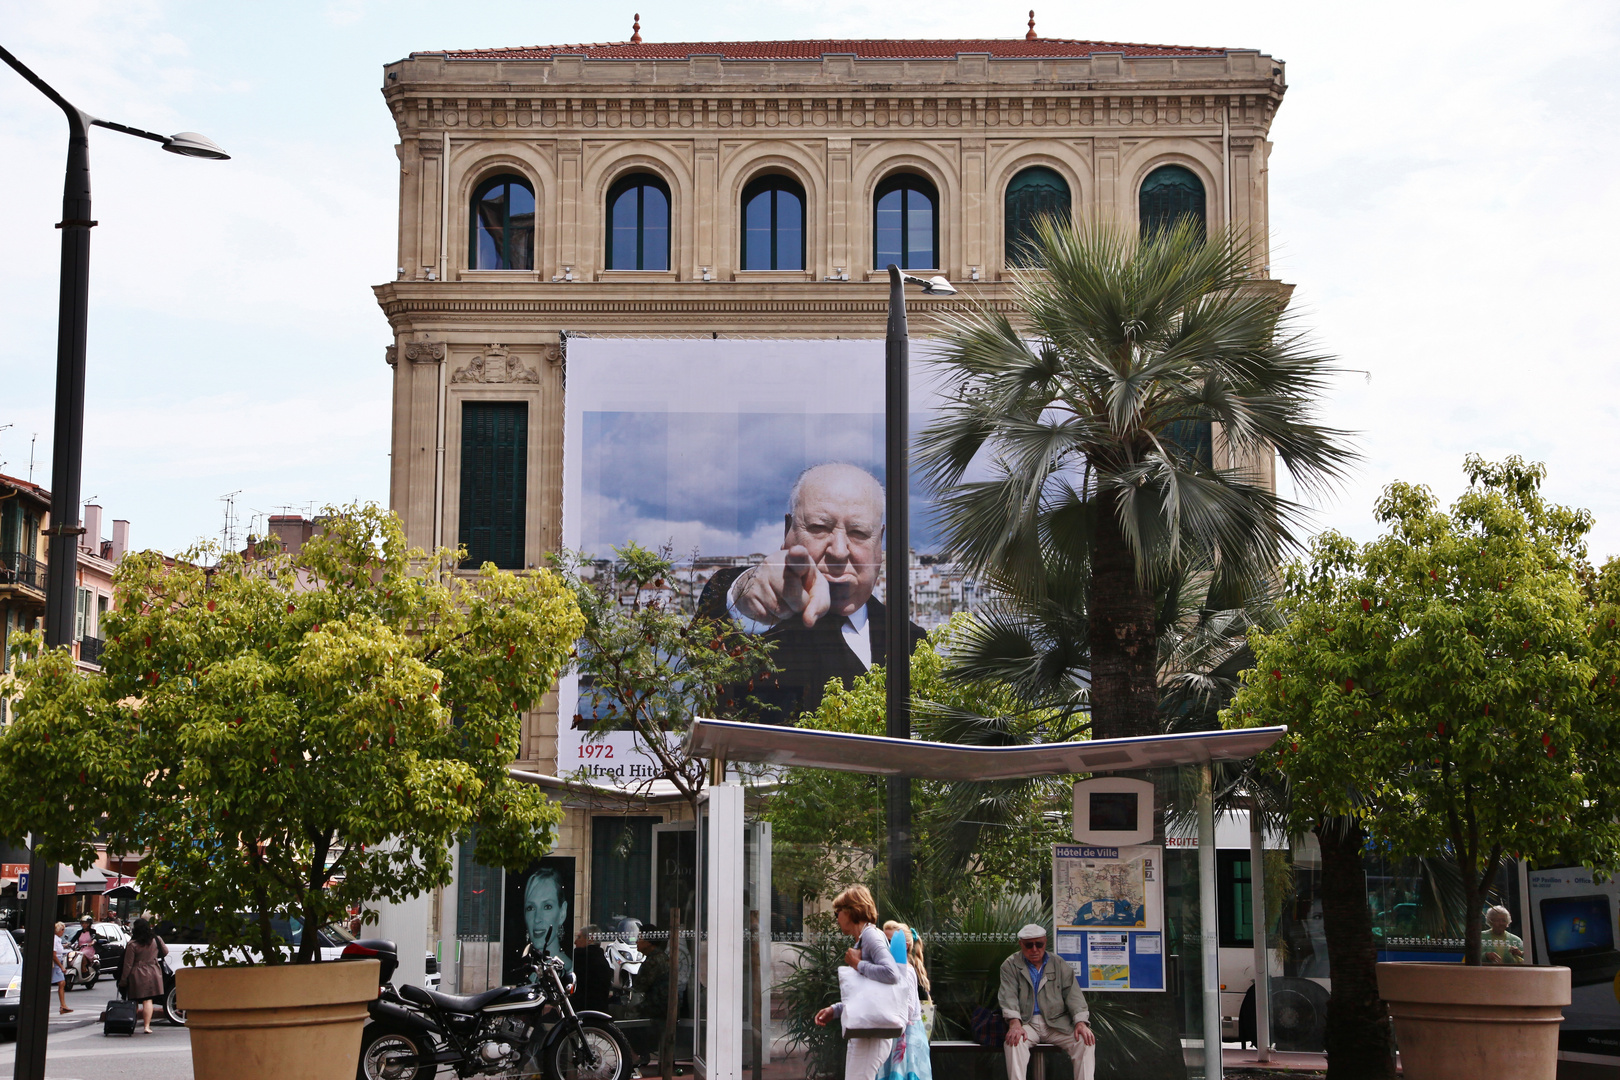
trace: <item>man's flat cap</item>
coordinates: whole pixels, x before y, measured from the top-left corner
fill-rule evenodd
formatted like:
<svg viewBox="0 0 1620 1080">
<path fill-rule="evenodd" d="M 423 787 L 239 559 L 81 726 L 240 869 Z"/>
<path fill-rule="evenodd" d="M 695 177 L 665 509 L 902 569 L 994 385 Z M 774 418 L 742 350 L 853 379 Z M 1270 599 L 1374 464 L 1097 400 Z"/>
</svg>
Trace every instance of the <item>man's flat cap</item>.
<svg viewBox="0 0 1620 1080">
<path fill-rule="evenodd" d="M 1042 926 L 1033 923 L 1026 925 L 1019 930 L 1018 935 L 1019 940 L 1031 940 L 1037 938 L 1043 938 L 1047 936 L 1047 930 Z"/>
</svg>

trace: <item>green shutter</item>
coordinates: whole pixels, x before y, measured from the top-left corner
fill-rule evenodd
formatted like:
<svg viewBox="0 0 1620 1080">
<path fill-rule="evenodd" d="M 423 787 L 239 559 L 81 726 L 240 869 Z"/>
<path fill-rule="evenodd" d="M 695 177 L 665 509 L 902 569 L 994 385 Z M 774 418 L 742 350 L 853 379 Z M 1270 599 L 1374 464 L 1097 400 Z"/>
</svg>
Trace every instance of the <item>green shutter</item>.
<svg viewBox="0 0 1620 1080">
<path fill-rule="evenodd" d="M 1044 167 L 1033 167 L 1019 172 L 1008 185 L 1004 203 L 1004 257 L 1007 266 L 1029 265 L 1030 260 L 1029 246 L 1034 239 L 1036 221 L 1045 216 L 1066 223 L 1071 214 L 1071 194 L 1066 181 L 1054 170 Z"/>
<path fill-rule="evenodd" d="M 1144 180 L 1139 193 L 1139 213 L 1141 236 L 1146 239 L 1154 233 L 1172 226 L 1183 217 L 1191 217 L 1201 227 L 1206 227 L 1206 204 L 1204 185 L 1190 169 L 1176 165 L 1167 165 L 1157 169 Z"/>
<path fill-rule="evenodd" d="M 459 543 L 467 548 L 468 556 L 464 566 L 475 568 L 488 561 L 503 569 L 524 569 L 527 471 L 528 405 L 520 402 L 468 402 L 463 405 L 462 427 Z"/>
</svg>

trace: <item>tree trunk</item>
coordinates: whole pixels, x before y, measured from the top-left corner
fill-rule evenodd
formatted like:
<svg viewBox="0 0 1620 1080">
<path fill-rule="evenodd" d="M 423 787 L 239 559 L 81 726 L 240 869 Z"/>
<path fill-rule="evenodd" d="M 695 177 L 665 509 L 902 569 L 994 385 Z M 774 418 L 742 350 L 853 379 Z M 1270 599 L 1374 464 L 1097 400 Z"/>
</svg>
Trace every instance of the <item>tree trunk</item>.
<svg viewBox="0 0 1620 1080">
<path fill-rule="evenodd" d="M 1093 545 L 1088 604 L 1090 631 L 1092 737 L 1096 739 L 1158 735 L 1158 712 L 1156 612 L 1152 597 L 1139 584 L 1135 558 L 1117 527 L 1115 498 L 1104 494 L 1099 505 L 1097 532 Z M 1143 1024 L 1152 1035 L 1151 1048 L 1143 1047 L 1143 1057 L 1131 1065 L 1128 1075 L 1141 1080 L 1183 1080 L 1188 1075 L 1181 1047 L 1182 1003 L 1172 992 L 1139 994 L 1131 1004 L 1139 1009 Z M 1164 798 L 1162 792 L 1155 797 L 1155 837 L 1162 844 L 1164 832 Z"/>
<path fill-rule="evenodd" d="M 1136 560 L 1116 522 L 1117 499 L 1105 494 L 1099 498 L 1088 601 L 1090 633 L 1092 738 L 1104 739 L 1158 734 L 1157 638 L 1155 608 L 1152 595 L 1143 588 L 1137 573 Z"/>
<path fill-rule="evenodd" d="M 1331 987 L 1326 1025 L 1327 1080 L 1395 1080 L 1390 1018 L 1385 1004 L 1377 993 L 1376 956 L 1362 860 L 1364 833 L 1356 823 L 1340 820 L 1320 824 L 1315 831 L 1322 851 L 1321 897 L 1331 973 Z"/>
</svg>

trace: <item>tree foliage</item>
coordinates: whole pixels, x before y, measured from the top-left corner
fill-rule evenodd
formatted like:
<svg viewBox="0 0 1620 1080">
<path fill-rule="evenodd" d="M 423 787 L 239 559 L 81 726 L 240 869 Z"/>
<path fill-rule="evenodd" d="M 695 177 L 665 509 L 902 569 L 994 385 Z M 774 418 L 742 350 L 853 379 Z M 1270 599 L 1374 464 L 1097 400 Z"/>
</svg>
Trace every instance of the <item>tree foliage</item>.
<svg viewBox="0 0 1620 1080">
<path fill-rule="evenodd" d="M 208 567 L 204 548 L 172 562 L 154 551 L 128 555 L 116 572 L 117 605 L 103 620 L 107 642 L 99 674 L 81 675 L 65 649 L 43 652 L 23 664 L 15 720 L 0 736 L 0 835 L 33 834 L 48 859 L 89 866 L 98 835 L 115 851 L 147 852 L 138 877 L 147 906 L 159 916 L 206 923 L 214 938 L 205 961 L 220 963 L 236 947 L 250 947 L 272 964 L 283 958 L 269 927 L 272 916 L 291 916 L 314 928 L 379 900 L 398 901 L 450 881 L 450 843 L 477 826 L 479 862 L 519 870 L 551 849 L 562 812 L 535 788 L 512 781 L 506 769 L 517 752 L 521 717 L 550 689 L 583 624 L 573 598 L 552 572 L 512 574 L 487 565 L 473 576 L 456 574 L 460 552 L 408 549 L 399 520 L 373 504 L 328 509 L 321 531 L 296 554 L 225 555 Z M 304 933 L 297 960 L 313 959 L 316 935 Z"/>
<path fill-rule="evenodd" d="M 1300 485 L 1330 484 L 1352 457 L 1342 433 L 1317 423 L 1315 408 L 1334 366 L 1306 343 L 1285 314 L 1286 296 L 1254 281 L 1252 246 L 1229 234 L 1208 235 L 1190 220 L 1141 240 L 1110 225 L 1045 221 L 1031 247 L 1034 265 L 1014 271 L 1015 317 L 987 308 L 947 321 L 938 366 L 951 401 L 919 439 L 919 465 L 939 495 L 945 543 L 976 570 L 995 575 L 999 586 L 1036 599 L 1048 594 L 1047 577 L 1054 572 L 1084 583 L 1087 598 L 1092 717 L 1099 738 L 1152 734 L 1157 708 L 1154 592 L 1192 566 L 1208 566 L 1215 595 L 1230 598 L 1253 592 L 1292 540 L 1300 508 L 1278 496 L 1249 462 L 1279 454 Z M 1214 607 L 1235 608 L 1240 602 L 1223 598 Z"/>
<path fill-rule="evenodd" d="M 1463 872 L 1468 962 L 1480 958 L 1481 900 L 1505 855 L 1565 861 L 1608 871 L 1620 865 L 1620 760 L 1612 751 L 1620 726 L 1615 684 L 1620 680 L 1620 568 L 1613 563 L 1594 576 L 1584 560 L 1590 514 L 1549 503 L 1540 492 L 1545 469 L 1513 457 L 1495 464 L 1470 455 L 1465 466 L 1471 486 L 1446 513 L 1426 488 L 1400 483 L 1387 487 L 1375 508 L 1386 534 L 1365 546 L 1326 532 L 1286 575 L 1287 626 L 1250 635 L 1257 662 L 1225 717 L 1231 726 L 1286 723 L 1290 729 L 1269 760 L 1292 779 L 1292 828 L 1304 831 L 1333 816 L 1355 818 L 1373 840 L 1397 855 L 1450 857 Z"/>
<path fill-rule="evenodd" d="M 964 903 L 968 895 L 1035 892 L 1050 861 L 1050 843 L 1066 840 L 1071 778 L 1051 777 L 1033 781 L 977 782 L 912 781 L 913 842 L 920 857 L 919 894 Z M 872 882 L 886 852 L 886 779 L 862 774 L 798 768 L 786 770 L 767 807 L 776 849 L 772 872 L 779 885 L 803 895 L 829 896 L 849 883 Z M 914 726 L 923 740 L 989 745 L 1024 743 L 1051 718 L 1048 712 L 1027 710 L 1004 685 L 988 680 L 965 681 L 946 678 L 947 656 L 971 623 L 964 615 L 932 632 L 911 656 Z M 846 689 L 833 681 L 817 711 L 801 719 L 801 725 L 823 730 L 875 735 L 886 734 L 886 678 L 883 666 L 876 665 Z"/>
<path fill-rule="evenodd" d="M 673 564 L 668 552 L 654 552 L 634 543 L 613 549 L 616 559 L 597 575 L 584 572 L 594 564 L 583 553 L 571 553 L 556 559 L 584 617 L 576 666 L 593 714 L 587 721 L 596 740 L 613 730 L 629 730 L 639 750 L 658 761 L 661 771 L 648 777 L 619 777 L 619 781 L 633 787 L 665 779 L 695 806 L 708 776 L 708 761 L 687 755 L 683 737 L 696 717 L 727 718 L 740 703 L 746 705 L 755 680 L 774 670 L 770 662 L 771 646 L 727 621 L 685 616 L 673 602 Z"/>
</svg>

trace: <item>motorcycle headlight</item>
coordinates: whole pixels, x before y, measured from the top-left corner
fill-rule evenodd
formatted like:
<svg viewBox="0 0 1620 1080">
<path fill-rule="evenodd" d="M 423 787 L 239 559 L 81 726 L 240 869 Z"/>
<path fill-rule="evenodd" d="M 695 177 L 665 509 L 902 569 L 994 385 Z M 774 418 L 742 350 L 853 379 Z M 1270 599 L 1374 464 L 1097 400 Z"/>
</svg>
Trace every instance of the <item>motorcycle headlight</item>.
<svg viewBox="0 0 1620 1080">
<path fill-rule="evenodd" d="M 576 973 L 570 972 L 566 974 L 565 985 L 567 993 L 571 996 L 574 994 L 577 983 Z M 14 985 L 18 979 L 14 977 Z"/>
</svg>

